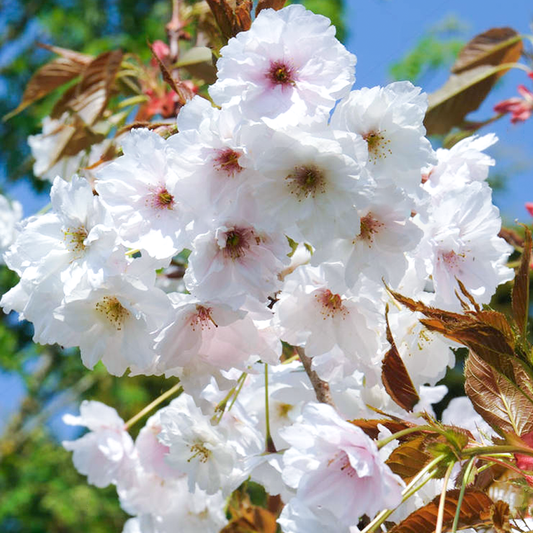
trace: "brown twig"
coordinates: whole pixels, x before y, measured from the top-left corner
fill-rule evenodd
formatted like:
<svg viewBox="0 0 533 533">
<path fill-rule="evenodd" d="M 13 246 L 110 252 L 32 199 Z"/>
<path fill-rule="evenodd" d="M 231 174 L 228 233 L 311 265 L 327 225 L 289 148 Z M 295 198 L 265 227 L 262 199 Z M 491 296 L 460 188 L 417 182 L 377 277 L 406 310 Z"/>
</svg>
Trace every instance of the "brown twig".
<svg viewBox="0 0 533 533">
<path fill-rule="evenodd" d="M 311 358 L 305 355 L 304 349 L 300 347 L 296 347 L 296 350 L 307 374 L 315 391 L 316 397 L 319 402 L 328 404 L 335 408 L 330 389 L 329 384 L 321 379 L 313 369 L 312 371 L 312 362 Z"/>
<path fill-rule="evenodd" d="M 182 27 L 179 11 L 179 6 L 180 0 L 172 0 L 172 15 L 170 20 L 165 27 L 166 28 L 170 51 L 169 56 L 170 64 L 174 65 L 177 63 L 179 55 L 179 39 L 181 35 Z"/>
</svg>

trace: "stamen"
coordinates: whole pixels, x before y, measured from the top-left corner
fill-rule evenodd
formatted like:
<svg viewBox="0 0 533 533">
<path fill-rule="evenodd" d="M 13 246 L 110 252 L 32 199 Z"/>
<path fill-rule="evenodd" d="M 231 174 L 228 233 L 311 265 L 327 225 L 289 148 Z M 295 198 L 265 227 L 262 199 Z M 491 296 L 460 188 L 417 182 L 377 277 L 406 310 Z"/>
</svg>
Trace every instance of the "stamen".
<svg viewBox="0 0 533 533">
<path fill-rule="evenodd" d="M 266 76 L 269 81 L 275 86 L 281 85 L 282 87 L 290 85 L 295 85 L 295 69 L 289 64 L 281 60 L 279 61 L 272 62 Z"/>
<path fill-rule="evenodd" d="M 328 289 L 322 289 L 315 292 L 314 296 L 321 307 L 321 314 L 325 317 L 322 319 L 332 318 L 337 315 L 341 315 L 344 319 L 349 312 L 343 304 L 342 297 L 338 294 L 334 294 Z"/>
<path fill-rule="evenodd" d="M 392 151 L 387 147 L 390 143 L 390 139 L 388 139 L 384 136 L 385 130 L 381 131 L 372 131 L 363 136 L 364 140 L 367 142 L 369 155 L 369 162 L 371 162 L 375 165 L 378 160 L 384 160 L 388 155 L 392 155 Z"/>
<path fill-rule="evenodd" d="M 157 211 L 168 210 L 173 210 L 175 204 L 174 200 L 174 196 L 170 194 L 166 187 L 161 186 L 157 188 L 154 188 L 146 199 L 146 205 L 151 208 Z"/>
<path fill-rule="evenodd" d="M 63 231 L 64 237 L 65 245 L 68 251 L 75 253 L 83 253 L 85 250 L 85 246 L 84 242 L 87 237 L 88 233 L 85 227 L 81 226 L 74 229 L 70 227 Z"/>
<path fill-rule="evenodd" d="M 216 155 L 213 159 L 213 166 L 218 172 L 222 172 L 232 177 L 236 174 L 240 173 L 243 169 L 238 162 L 242 154 L 230 148 L 215 150 Z"/>
<path fill-rule="evenodd" d="M 209 458 L 211 453 L 203 444 L 197 443 L 198 444 L 190 445 L 190 449 L 193 454 L 186 462 L 189 462 L 196 457 L 198 457 L 201 463 L 206 463 Z"/>
<path fill-rule="evenodd" d="M 222 247 L 222 251 L 225 257 L 235 260 L 245 256 L 249 250 L 252 242 L 257 242 L 256 237 L 253 230 L 249 228 L 240 228 L 236 227 L 224 234 L 225 242 L 223 242 L 224 246 Z"/>
<path fill-rule="evenodd" d="M 360 234 L 354 239 L 353 244 L 358 240 L 362 240 L 367 242 L 368 246 L 371 247 L 374 239 L 374 235 L 378 233 L 381 228 L 384 227 L 384 224 L 380 222 L 369 212 L 367 215 L 361 218 L 360 227 Z"/>
<path fill-rule="evenodd" d="M 212 309 L 201 305 L 196 305 L 196 313 L 193 314 L 190 319 L 190 325 L 192 326 L 192 330 L 195 331 L 198 326 L 203 330 L 206 329 L 211 329 L 212 325 L 218 328 L 218 326 L 211 316 Z"/>
<path fill-rule="evenodd" d="M 116 297 L 104 296 L 95 306 L 96 310 L 102 314 L 116 329 L 117 331 L 121 330 L 125 322 L 130 315 L 130 312 L 125 308 L 122 305 Z"/>
<path fill-rule="evenodd" d="M 323 171 L 312 165 L 302 165 L 294 168 L 293 172 L 286 176 L 286 181 L 289 192 L 297 197 L 298 201 L 302 201 L 302 199 L 310 197 L 315 198 L 317 194 L 324 194 L 326 191 L 326 177 Z"/>
</svg>

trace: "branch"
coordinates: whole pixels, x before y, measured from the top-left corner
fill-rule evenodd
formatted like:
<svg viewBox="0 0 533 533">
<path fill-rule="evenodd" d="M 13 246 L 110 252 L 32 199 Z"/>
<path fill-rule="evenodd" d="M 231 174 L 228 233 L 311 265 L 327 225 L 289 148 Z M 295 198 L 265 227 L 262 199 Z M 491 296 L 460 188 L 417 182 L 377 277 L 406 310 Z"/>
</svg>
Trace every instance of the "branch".
<svg viewBox="0 0 533 533">
<path fill-rule="evenodd" d="M 328 383 L 320 379 L 316 372 L 312 368 L 312 362 L 311 358 L 305 355 L 303 348 L 299 347 L 295 347 L 301 361 L 315 391 L 316 397 L 319 402 L 328 404 L 335 408 L 331 393 L 330 388 Z"/>
</svg>

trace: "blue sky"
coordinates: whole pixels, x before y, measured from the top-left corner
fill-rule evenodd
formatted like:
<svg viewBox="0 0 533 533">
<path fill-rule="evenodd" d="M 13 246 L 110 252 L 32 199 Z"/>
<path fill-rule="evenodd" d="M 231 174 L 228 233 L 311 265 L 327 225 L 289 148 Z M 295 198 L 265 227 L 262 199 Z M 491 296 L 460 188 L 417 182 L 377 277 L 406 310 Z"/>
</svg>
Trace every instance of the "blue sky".
<svg viewBox="0 0 533 533">
<path fill-rule="evenodd" d="M 431 28 L 451 16 L 455 17 L 465 24 L 467 39 L 494 27 L 510 26 L 520 33 L 532 33 L 530 25 L 533 20 L 533 2 L 529 0 L 512 0 L 506 3 L 499 0 L 367 0 L 363 1 L 347 0 L 347 26 L 349 33 L 346 43 L 349 50 L 358 56 L 356 71 L 356 87 L 382 85 L 391 81 L 388 71 L 390 65 L 404 57 Z M 523 124 L 513 125 L 505 118 L 481 131 L 481 133 L 495 132 L 501 141 L 489 151 L 496 160 L 495 172 L 511 171 L 512 177 L 508 182 L 504 191 L 495 193 L 494 201 L 499 206 L 506 221 L 511 222 L 516 219 L 529 224 L 531 219 L 524 207 L 524 201 L 533 201 L 533 119 Z M 488 97 L 487 101 L 473 117 L 480 119 L 489 118 L 493 104 L 516 95 L 516 86 L 522 83 L 533 91 L 533 84 L 522 71 L 510 71 Z M 447 78 L 443 73 L 427 81 L 423 88 L 427 93 L 437 89 Z"/>
</svg>

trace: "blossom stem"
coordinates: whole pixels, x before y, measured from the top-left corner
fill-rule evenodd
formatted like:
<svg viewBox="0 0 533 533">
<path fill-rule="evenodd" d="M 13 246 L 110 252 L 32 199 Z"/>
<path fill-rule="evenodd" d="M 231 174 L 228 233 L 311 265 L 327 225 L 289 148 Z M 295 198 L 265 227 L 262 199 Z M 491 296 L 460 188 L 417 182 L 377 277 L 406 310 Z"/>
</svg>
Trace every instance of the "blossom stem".
<svg viewBox="0 0 533 533">
<path fill-rule="evenodd" d="M 376 442 L 378 449 L 380 449 L 391 442 L 397 439 L 410 434 L 423 431 L 429 431 L 438 432 L 431 426 L 428 425 L 424 426 L 415 426 L 404 429 L 397 432 Z"/>
<path fill-rule="evenodd" d="M 461 453 L 466 456 L 485 455 L 490 455 L 504 453 L 521 453 L 526 455 L 533 456 L 533 449 L 519 446 L 505 445 L 495 445 L 493 446 L 485 446 L 475 447 L 463 449 Z"/>
<path fill-rule="evenodd" d="M 144 408 L 138 413 L 127 421 L 125 425 L 125 429 L 127 430 L 147 414 L 161 403 L 181 389 L 180 383 L 178 382 L 171 388 L 157 398 Z"/>
<path fill-rule="evenodd" d="M 438 511 L 436 528 L 434 533 L 442 533 L 443 524 L 444 518 L 444 514 L 446 498 L 447 488 L 455 462 L 451 462 L 448 467 L 443 481 L 443 487 L 439 503 Z"/>
<path fill-rule="evenodd" d="M 266 443 L 265 448 L 267 452 L 272 453 L 276 453 L 277 451 L 272 438 L 270 430 L 269 404 L 268 371 L 268 364 L 265 363 L 265 422 L 266 426 L 265 430 L 266 434 Z"/>
<path fill-rule="evenodd" d="M 318 402 L 325 403 L 335 408 L 330 389 L 329 384 L 319 378 L 318 374 L 312 369 L 312 361 L 310 357 L 306 356 L 302 347 L 296 347 L 297 352 L 314 389 Z"/>
<path fill-rule="evenodd" d="M 452 527 L 452 533 L 456 533 L 459 522 L 460 516 L 460 511 L 466 489 L 471 472 L 477 457 L 473 456 L 468 463 L 463 476 L 459 497 L 458 498 L 456 511 Z"/>
<path fill-rule="evenodd" d="M 437 471 L 435 467 L 446 457 L 442 455 L 435 458 L 422 469 L 420 471 L 411 481 L 402 492 L 402 499 L 401 503 L 403 503 L 424 486 L 429 480 L 433 478 Z M 395 509 L 385 509 L 378 514 L 371 523 L 366 526 L 360 533 L 372 533 L 385 522 L 386 519 L 393 513 Z M 418 483 L 429 471 L 429 476 L 422 482 L 418 484 Z"/>
</svg>

